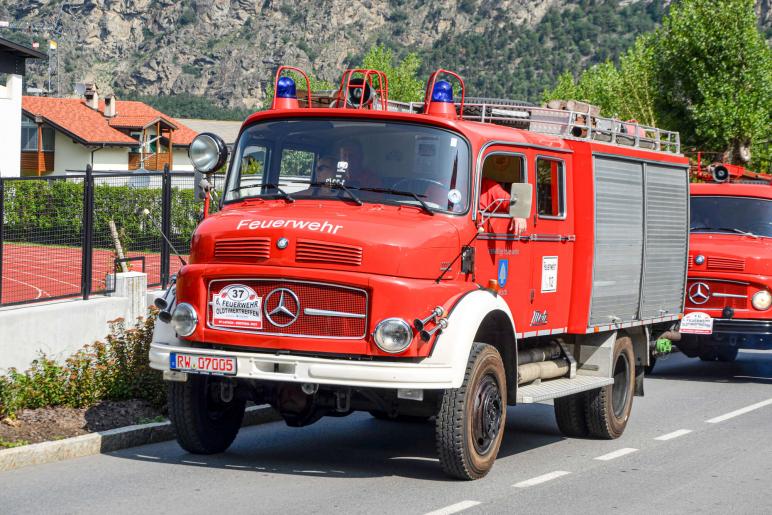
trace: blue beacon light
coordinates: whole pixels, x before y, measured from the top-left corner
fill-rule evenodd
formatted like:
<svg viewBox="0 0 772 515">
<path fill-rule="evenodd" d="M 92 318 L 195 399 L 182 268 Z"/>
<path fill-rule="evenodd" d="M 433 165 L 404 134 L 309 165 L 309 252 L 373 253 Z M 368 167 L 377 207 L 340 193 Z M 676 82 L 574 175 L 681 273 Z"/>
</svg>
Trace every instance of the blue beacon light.
<svg viewBox="0 0 772 515">
<path fill-rule="evenodd" d="M 281 98 L 296 98 L 296 86 L 294 80 L 289 77 L 281 77 L 277 82 L 276 97 Z"/>
<path fill-rule="evenodd" d="M 453 103 L 453 92 L 451 84 L 446 81 L 442 80 L 436 82 L 433 89 L 432 96 L 432 102 Z"/>
</svg>

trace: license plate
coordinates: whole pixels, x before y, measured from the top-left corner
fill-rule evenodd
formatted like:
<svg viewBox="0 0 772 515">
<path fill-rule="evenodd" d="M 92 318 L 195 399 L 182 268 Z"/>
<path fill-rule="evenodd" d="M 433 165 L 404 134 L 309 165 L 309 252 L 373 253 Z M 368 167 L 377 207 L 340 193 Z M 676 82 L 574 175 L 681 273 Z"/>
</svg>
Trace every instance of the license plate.
<svg viewBox="0 0 772 515">
<path fill-rule="evenodd" d="M 170 370 L 199 373 L 222 375 L 236 375 L 237 367 L 237 362 L 235 358 L 218 356 L 209 356 L 180 353 L 170 353 Z"/>
</svg>

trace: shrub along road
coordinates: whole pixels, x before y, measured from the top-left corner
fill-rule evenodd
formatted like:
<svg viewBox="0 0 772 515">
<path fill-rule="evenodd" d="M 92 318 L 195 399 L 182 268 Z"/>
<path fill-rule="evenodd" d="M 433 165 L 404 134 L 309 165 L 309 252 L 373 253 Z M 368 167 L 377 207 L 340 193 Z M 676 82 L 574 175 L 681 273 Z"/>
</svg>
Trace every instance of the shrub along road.
<svg viewBox="0 0 772 515">
<path fill-rule="evenodd" d="M 210 457 L 185 454 L 174 441 L 0 474 L 0 505 L 14 512 L 134 513 L 144 511 L 303 513 L 427 513 L 436 510 L 449 514 L 466 508 L 473 513 L 531 512 L 568 513 L 598 512 L 657 513 L 769 513 L 771 505 L 766 487 L 772 474 L 772 442 L 767 435 L 772 422 L 772 352 L 741 352 L 736 363 L 705 363 L 678 355 L 659 361 L 655 374 L 646 380 L 646 398 L 636 398 L 632 417 L 623 438 L 613 441 L 566 439 L 557 430 L 551 406 L 540 404 L 509 408 L 506 434 L 498 460 L 488 477 L 473 483 L 445 479 L 434 455 L 433 425 L 378 421 L 363 413 L 340 419 L 325 419 L 307 428 L 292 429 L 279 422 L 244 429 L 228 452 Z"/>
</svg>

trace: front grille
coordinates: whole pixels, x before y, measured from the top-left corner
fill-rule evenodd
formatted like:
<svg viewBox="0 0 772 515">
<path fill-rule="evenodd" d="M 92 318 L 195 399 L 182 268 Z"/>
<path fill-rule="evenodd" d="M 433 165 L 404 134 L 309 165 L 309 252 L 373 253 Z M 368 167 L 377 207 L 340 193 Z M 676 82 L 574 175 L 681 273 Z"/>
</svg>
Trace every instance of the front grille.
<svg viewBox="0 0 772 515">
<path fill-rule="evenodd" d="M 744 260 L 740 259 L 724 257 L 708 257 L 707 264 L 707 269 L 713 271 L 720 271 L 724 270 L 729 271 L 745 271 L 745 264 Z"/>
<path fill-rule="evenodd" d="M 308 262 L 338 264 L 358 266 L 362 263 L 362 247 L 336 243 L 303 239 L 298 239 L 296 246 L 296 262 Z"/>
<path fill-rule="evenodd" d="M 694 256 L 690 255 L 688 258 L 688 269 L 692 270 L 695 265 L 694 260 Z"/>
<path fill-rule="evenodd" d="M 349 287 L 320 283 L 275 279 L 230 279 L 211 281 L 209 289 L 209 302 L 223 289 L 230 284 L 241 284 L 251 287 L 261 299 L 262 329 L 239 330 L 239 331 L 259 334 L 304 337 L 322 337 L 356 339 L 362 338 L 366 335 L 367 323 L 368 297 L 366 291 Z M 212 307 L 210 302 L 207 309 L 208 327 L 225 330 L 232 330 L 222 327 L 212 327 Z M 283 290 L 284 294 L 283 306 L 297 318 L 294 320 L 282 310 L 277 310 Z"/>
<path fill-rule="evenodd" d="M 266 237 L 256 238 L 224 239 L 215 242 L 214 257 L 220 260 L 235 262 L 243 261 L 252 262 L 257 259 L 266 259 L 270 257 L 270 238 Z"/>
</svg>

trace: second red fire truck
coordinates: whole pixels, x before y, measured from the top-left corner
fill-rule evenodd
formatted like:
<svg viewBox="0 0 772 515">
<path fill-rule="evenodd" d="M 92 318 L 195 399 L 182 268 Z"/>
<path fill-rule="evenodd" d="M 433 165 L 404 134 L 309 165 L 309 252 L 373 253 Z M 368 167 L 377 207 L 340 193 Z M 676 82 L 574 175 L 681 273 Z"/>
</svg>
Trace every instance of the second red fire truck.
<svg viewBox="0 0 772 515">
<path fill-rule="evenodd" d="M 239 430 L 247 401 L 271 404 L 291 427 L 308 425 L 323 417 L 365 411 L 380 419 L 434 420 L 440 465 L 451 476 L 470 480 L 484 476 L 492 467 L 504 434 L 507 406 L 553 400 L 558 425 L 565 436 L 619 438 L 629 420 L 634 396 L 643 393 L 643 370 L 649 359 L 649 343 L 671 330 L 681 315 L 687 267 L 688 203 L 688 162 L 680 153 L 678 133 L 600 117 L 585 105 L 569 102 L 555 109 L 498 101 L 466 99 L 461 77 L 441 70 L 430 77 L 424 102 L 412 105 L 389 101 L 385 75 L 373 70 L 347 70 L 336 93 L 328 95 L 297 94 L 295 82 L 279 70 L 273 109 L 251 115 L 244 123 L 230 161 L 219 212 L 204 219 L 193 235 L 190 260 L 160 303 L 163 308 L 150 353 L 151 363 L 170 383 L 169 411 L 181 445 L 194 454 L 225 451 Z M 228 149 L 216 135 L 202 134 L 191 145 L 190 155 L 198 171 L 211 174 L 225 163 Z"/>
</svg>

